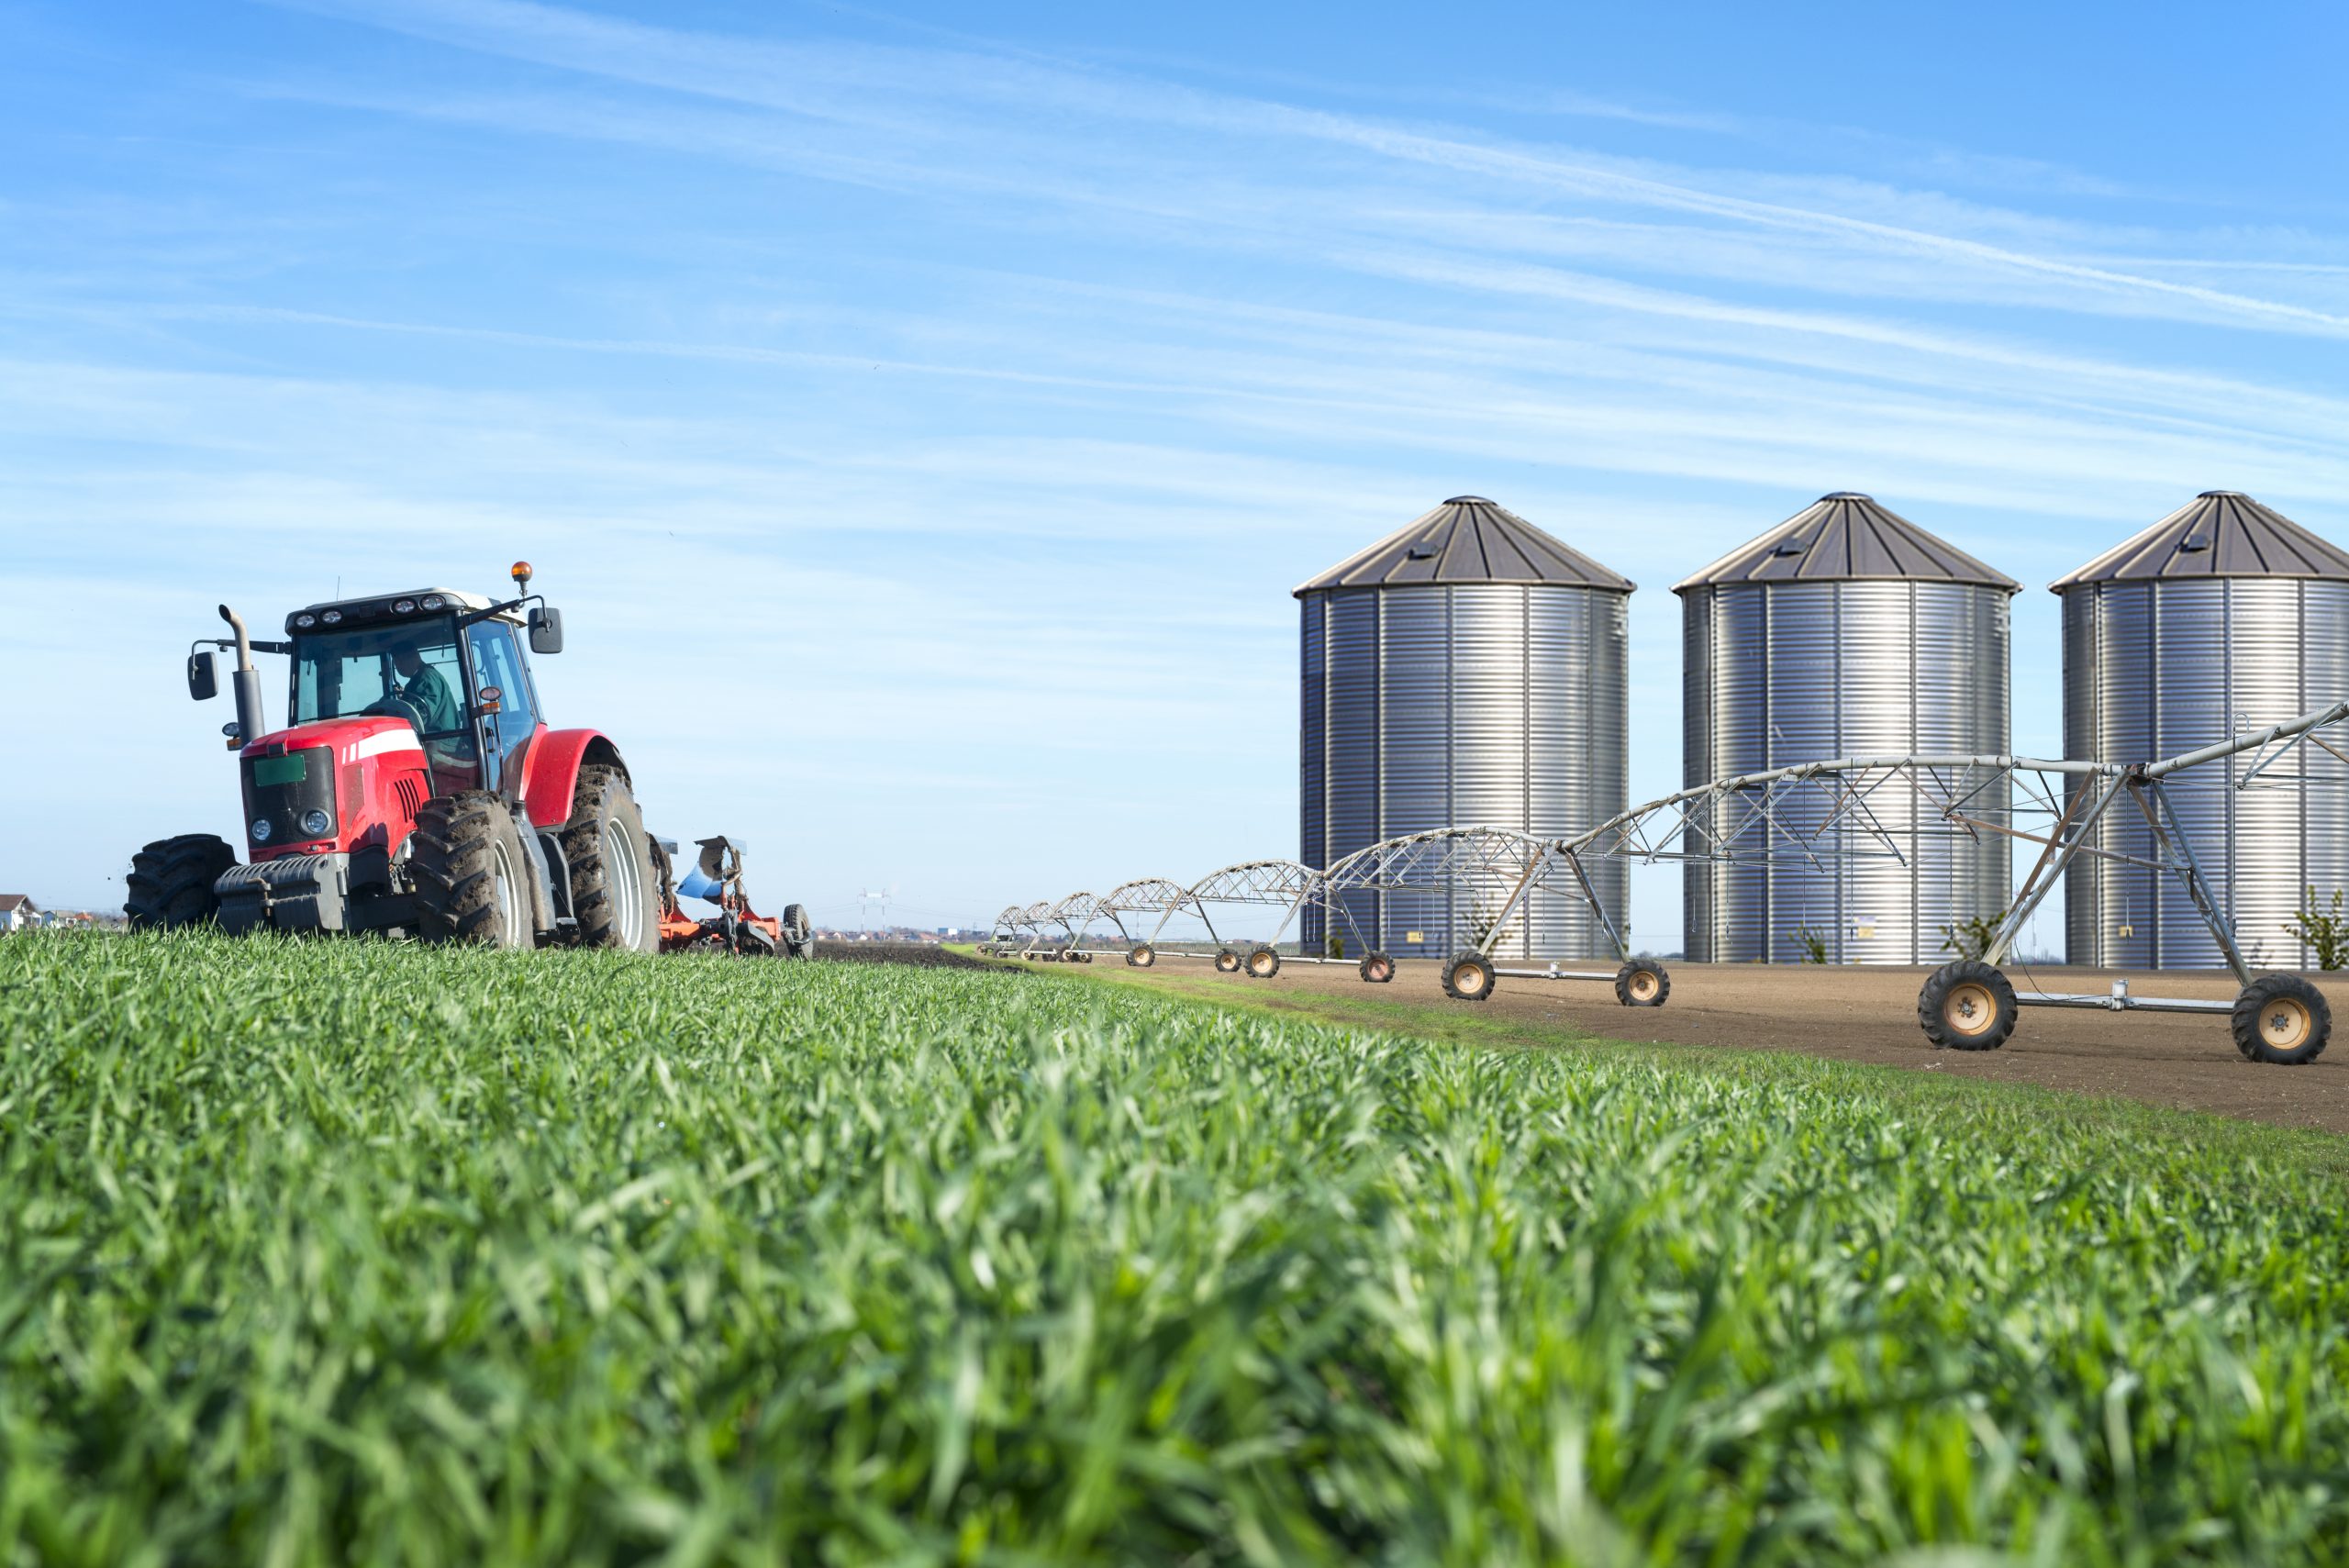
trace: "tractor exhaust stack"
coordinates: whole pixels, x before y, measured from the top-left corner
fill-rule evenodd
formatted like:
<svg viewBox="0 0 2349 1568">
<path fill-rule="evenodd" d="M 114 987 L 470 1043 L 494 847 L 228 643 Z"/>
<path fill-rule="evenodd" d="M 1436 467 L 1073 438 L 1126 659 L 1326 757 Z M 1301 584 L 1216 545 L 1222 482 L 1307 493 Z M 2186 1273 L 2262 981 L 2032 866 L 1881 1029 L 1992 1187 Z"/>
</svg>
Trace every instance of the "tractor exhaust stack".
<svg viewBox="0 0 2349 1568">
<path fill-rule="evenodd" d="M 226 604 L 218 606 L 219 616 L 233 630 L 237 660 L 232 675 L 232 692 L 236 706 L 239 733 L 234 745 L 239 748 L 256 740 L 265 731 L 259 674 L 252 662 L 250 638 L 242 618 Z"/>
</svg>

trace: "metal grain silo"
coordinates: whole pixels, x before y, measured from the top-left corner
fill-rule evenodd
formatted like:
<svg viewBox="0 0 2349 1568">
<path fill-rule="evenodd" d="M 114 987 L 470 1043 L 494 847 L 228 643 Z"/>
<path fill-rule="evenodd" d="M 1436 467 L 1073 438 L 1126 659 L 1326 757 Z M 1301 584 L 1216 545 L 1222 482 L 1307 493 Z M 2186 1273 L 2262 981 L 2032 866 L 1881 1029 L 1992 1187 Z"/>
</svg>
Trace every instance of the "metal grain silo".
<svg viewBox="0 0 2349 1568">
<path fill-rule="evenodd" d="M 1811 761 L 1905 753 L 2002 754 L 2009 747 L 2009 604 L 2020 584 L 1859 494 L 1833 493 L 1675 587 L 1684 603 L 1684 779 L 1689 784 Z M 1906 781 L 1894 781 L 1867 803 L 1876 819 L 1900 836 L 1908 863 L 1881 855 L 1749 867 L 1686 862 L 1684 885 L 1687 955 L 1695 962 L 1795 962 L 1803 956 L 1803 934 L 1816 935 L 1831 962 L 1912 964 L 1945 962 L 1943 926 L 2002 911 L 2010 896 L 2009 842 L 1993 833 L 1969 842 L 1930 828 L 1938 814 Z M 1806 826 L 1826 829 L 1824 807 L 1800 818 Z"/>
<path fill-rule="evenodd" d="M 1487 499 L 1456 496 L 1294 591 L 1302 605 L 1301 860 L 1320 869 L 1381 839 L 1450 826 L 1497 826 L 1559 837 L 1591 828 L 1628 805 L 1627 600 L 1635 584 Z M 1447 956 L 1476 940 L 1480 913 L 1498 909 L 1508 889 L 1459 886 L 1441 893 L 1352 894 L 1347 906 L 1364 938 L 1396 956 Z M 1579 900 L 1536 895 L 1495 951 L 1508 957 L 1613 956 L 1604 936 Z M 1620 921 L 1626 887 L 1622 865 L 1594 867 L 1598 894 Z M 1315 945 L 1328 933 L 1309 919 L 1303 937 Z"/>
<path fill-rule="evenodd" d="M 2065 755 L 2140 762 L 2178 754 L 2349 696 L 2349 554 L 2239 492 L 2211 491 L 2050 586 L 2063 600 Z M 2242 763 L 2215 762 L 2172 774 L 2163 785 L 2254 966 L 2303 967 L 2310 957 L 2285 927 L 2310 884 L 2325 898 L 2349 884 L 2349 772 L 2336 752 L 2308 746 L 2243 790 L 2231 787 Z M 2066 872 L 2066 954 L 2071 963 L 2134 968 L 2222 968 L 2224 962 L 2178 879 L 2084 854 Z M 2150 829 L 2124 799 L 2099 822 L 2090 846 L 2142 857 L 2154 853 Z"/>
</svg>

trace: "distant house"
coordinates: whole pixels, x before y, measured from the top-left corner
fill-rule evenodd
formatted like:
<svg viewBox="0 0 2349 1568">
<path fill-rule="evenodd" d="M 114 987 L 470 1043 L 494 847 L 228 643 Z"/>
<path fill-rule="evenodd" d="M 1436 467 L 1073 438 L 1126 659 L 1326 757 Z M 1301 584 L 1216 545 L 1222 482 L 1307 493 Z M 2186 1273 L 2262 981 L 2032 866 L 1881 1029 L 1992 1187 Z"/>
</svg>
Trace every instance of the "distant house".
<svg viewBox="0 0 2349 1568">
<path fill-rule="evenodd" d="M 11 894 L 0 894 L 0 932 L 13 931 L 28 928 L 37 923 L 39 912 L 28 895 Z"/>
</svg>

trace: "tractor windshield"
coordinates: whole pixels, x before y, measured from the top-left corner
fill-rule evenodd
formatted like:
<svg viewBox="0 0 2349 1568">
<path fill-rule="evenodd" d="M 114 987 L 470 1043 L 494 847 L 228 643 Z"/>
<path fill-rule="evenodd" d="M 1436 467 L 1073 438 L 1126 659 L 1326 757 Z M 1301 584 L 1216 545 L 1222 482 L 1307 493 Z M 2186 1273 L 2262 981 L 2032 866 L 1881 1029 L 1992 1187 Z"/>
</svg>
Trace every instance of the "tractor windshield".
<svg viewBox="0 0 2349 1568">
<path fill-rule="evenodd" d="M 457 773 L 479 767 L 465 695 L 468 691 L 454 617 L 440 617 L 345 631 L 306 632 L 296 637 L 294 649 L 291 709 L 295 724 L 367 714 L 407 718 L 424 740 L 434 773 Z"/>
</svg>

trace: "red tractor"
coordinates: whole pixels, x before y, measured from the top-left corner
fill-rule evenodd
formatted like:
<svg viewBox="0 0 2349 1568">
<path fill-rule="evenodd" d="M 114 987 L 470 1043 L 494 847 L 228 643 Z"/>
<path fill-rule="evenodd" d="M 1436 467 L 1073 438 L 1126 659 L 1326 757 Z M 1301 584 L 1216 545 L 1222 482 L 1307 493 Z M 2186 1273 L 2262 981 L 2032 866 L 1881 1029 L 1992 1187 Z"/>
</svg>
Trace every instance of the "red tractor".
<svg viewBox="0 0 2349 1568">
<path fill-rule="evenodd" d="M 518 596 L 499 602 L 440 587 L 311 606 L 286 617 L 286 641 L 252 641 L 236 613 L 219 608 L 234 637 L 196 642 L 234 651 L 235 721 L 223 728 L 239 757 L 246 828 L 245 855 L 213 835 L 185 835 L 148 844 L 133 858 L 126 911 L 132 928 L 168 929 L 216 921 L 228 931 L 379 932 L 514 948 L 555 943 L 652 951 L 660 945 L 661 883 L 624 760 L 609 738 L 592 728 L 552 729 L 543 721 L 521 640 L 543 656 L 562 650 L 561 614 L 529 591 L 529 566 L 512 568 Z M 290 656 L 290 727 L 266 730 L 255 651 Z M 215 653 L 192 651 L 186 668 L 191 696 L 202 701 L 217 694 Z"/>
</svg>

